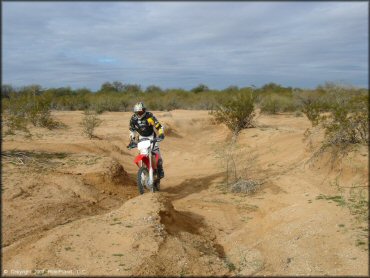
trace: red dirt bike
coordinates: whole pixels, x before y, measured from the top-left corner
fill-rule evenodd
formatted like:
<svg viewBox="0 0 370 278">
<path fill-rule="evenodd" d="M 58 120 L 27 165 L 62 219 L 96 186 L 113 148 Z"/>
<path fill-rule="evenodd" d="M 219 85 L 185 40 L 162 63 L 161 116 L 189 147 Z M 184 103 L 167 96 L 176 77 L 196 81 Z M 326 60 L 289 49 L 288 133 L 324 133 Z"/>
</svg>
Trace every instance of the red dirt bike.
<svg viewBox="0 0 370 278">
<path fill-rule="evenodd" d="M 154 147 L 156 143 L 162 141 L 162 140 L 158 138 L 144 137 L 139 140 L 138 143 L 132 142 L 126 147 L 129 149 L 138 148 L 139 154 L 135 157 L 134 161 L 139 168 L 137 175 L 137 181 L 138 189 L 140 194 L 144 194 L 146 188 L 150 192 L 160 191 L 160 180 L 157 169 L 158 162 L 159 158 L 159 154 L 153 152 Z"/>
</svg>

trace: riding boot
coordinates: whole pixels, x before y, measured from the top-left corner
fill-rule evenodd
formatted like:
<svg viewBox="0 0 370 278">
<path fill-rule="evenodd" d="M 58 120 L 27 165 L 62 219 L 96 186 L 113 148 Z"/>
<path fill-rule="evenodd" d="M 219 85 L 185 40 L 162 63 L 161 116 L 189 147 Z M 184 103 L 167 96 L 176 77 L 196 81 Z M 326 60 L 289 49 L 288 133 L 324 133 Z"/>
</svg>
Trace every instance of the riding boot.
<svg viewBox="0 0 370 278">
<path fill-rule="evenodd" d="M 159 159 L 158 161 L 158 165 L 157 170 L 158 168 L 158 174 L 160 179 L 164 178 L 163 162 L 162 159 Z"/>
</svg>

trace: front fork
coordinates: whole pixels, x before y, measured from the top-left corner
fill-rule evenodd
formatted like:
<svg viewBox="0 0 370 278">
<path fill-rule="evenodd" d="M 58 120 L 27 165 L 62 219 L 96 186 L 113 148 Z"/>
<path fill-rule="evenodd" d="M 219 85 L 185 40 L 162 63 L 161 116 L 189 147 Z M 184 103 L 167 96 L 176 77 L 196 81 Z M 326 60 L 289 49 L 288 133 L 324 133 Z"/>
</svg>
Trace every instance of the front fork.
<svg viewBox="0 0 370 278">
<path fill-rule="evenodd" d="M 151 149 L 149 152 L 150 155 L 148 155 L 149 163 L 149 173 L 148 186 L 151 188 L 153 188 L 153 173 L 152 160 Z"/>
<path fill-rule="evenodd" d="M 153 190 L 154 177 L 153 176 L 152 157 L 151 150 L 149 150 L 150 155 L 148 155 L 149 165 L 149 175 L 148 184 L 147 184 L 149 188 Z M 143 160 L 141 160 L 141 167 L 145 166 L 144 165 Z"/>
</svg>

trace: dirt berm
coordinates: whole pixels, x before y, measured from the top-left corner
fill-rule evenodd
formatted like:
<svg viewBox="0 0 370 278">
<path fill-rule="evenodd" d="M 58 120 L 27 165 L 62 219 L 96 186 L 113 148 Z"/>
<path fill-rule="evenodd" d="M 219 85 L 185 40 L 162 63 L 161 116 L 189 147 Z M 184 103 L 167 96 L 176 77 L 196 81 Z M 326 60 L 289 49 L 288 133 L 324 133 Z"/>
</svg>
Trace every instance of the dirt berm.
<svg viewBox="0 0 370 278">
<path fill-rule="evenodd" d="M 7 269 L 43 269 L 50 272 L 56 269 L 67 269 L 85 275 L 128 275 L 134 273 L 138 275 L 200 275 L 207 273 L 214 275 L 227 274 L 228 270 L 225 265 L 223 259 L 224 254 L 222 248 L 213 241 L 215 238 L 212 234 L 204 225 L 200 217 L 187 212 L 176 211 L 170 201 L 160 193 L 155 194 L 145 194 L 128 201 L 119 208 L 103 215 L 99 215 L 78 220 L 55 228 L 49 231 L 40 240 L 22 246 L 20 251 L 17 243 L 3 249 L 8 255 L 4 263 Z"/>
</svg>

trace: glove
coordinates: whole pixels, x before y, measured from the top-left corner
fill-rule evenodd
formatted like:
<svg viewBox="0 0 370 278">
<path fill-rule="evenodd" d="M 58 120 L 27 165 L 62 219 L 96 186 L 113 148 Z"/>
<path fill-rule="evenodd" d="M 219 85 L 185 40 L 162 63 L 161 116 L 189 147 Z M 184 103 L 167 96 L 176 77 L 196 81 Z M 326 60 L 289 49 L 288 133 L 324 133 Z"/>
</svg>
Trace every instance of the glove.
<svg viewBox="0 0 370 278">
<path fill-rule="evenodd" d="M 133 131 L 130 130 L 129 136 L 130 142 L 134 141 L 136 133 L 137 132 Z"/>
<path fill-rule="evenodd" d="M 128 148 L 126 149 L 132 149 L 136 147 L 137 147 L 137 145 L 134 141 L 130 141 L 129 145 L 125 146 Z"/>
<path fill-rule="evenodd" d="M 164 136 L 165 137 L 163 133 L 158 136 L 158 137 L 160 140 L 164 140 Z"/>
</svg>

